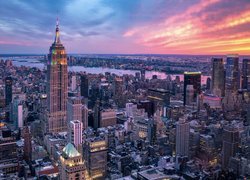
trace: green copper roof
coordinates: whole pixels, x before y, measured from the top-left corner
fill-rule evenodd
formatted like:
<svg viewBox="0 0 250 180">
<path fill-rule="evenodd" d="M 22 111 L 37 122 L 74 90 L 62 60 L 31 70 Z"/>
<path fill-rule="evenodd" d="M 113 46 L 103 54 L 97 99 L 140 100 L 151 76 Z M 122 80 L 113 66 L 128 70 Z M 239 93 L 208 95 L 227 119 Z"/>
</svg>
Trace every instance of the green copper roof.
<svg viewBox="0 0 250 180">
<path fill-rule="evenodd" d="M 80 154 L 76 149 L 73 144 L 69 143 L 63 148 L 63 152 L 68 158 L 80 156 Z"/>
</svg>

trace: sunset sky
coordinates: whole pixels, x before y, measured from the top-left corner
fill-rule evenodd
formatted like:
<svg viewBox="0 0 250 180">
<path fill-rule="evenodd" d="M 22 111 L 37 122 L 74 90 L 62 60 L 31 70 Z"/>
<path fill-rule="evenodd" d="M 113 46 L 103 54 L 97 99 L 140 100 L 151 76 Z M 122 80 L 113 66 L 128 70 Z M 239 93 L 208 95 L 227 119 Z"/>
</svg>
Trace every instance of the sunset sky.
<svg viewBox="0 0 250 180">
<path fill-rule="evenodd" d="M 0 54 L 17 53 L 48 53 L 48 50 L 54 38 L 55 25 L 57 16 L 60 20 L 61 39 L 68 53 L 127 53 L 172 54 L 227 54 L 231 53 L 246 54 L 250 55 L 250 0 L 2 0 L 0 3 Z"/>
</svg>

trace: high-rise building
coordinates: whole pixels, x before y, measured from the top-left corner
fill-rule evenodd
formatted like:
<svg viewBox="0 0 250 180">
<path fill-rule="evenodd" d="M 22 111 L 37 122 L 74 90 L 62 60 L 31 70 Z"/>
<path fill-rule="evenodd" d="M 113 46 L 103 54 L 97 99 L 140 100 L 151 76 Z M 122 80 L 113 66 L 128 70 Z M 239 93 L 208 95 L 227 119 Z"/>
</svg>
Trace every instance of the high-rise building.
<svg viewBox="0 0 250 180">
<path fill-rule="evenodd" d="M 72 179 L 77 180 L 82 180 L 89 179 L 88 173 L 87 173 L 85 164 L 82 158 L 82 156 L 76 149 L 73 144 L 69 143 L 64 147 L 64 148 L 61 155 L 60 154 L 59 169 L 60 175 L 60 179 L 65 180 L 67 179 L 68 180 Z"/>
<path fill-rule="evenodd" d="M 14 124 L 16 129 L 21 128 L 22 128 L 24 124 L 23 113 L 23 105 L 21 101 L 18 97 L 15 97 L 12 102 L 11 105 L 11 109 L 10 118 L 11 120 Z"/>
<path fill-rule="evenodd" d="M 209 92 L 211 89 L 211 79 L 212 78 L 208 77 L 206 83 L 206 90 Z"/>
<path fill-rule="evenodd" d="M 223 135 L 222 153 L 222 168 L 225 169 L 228 167 L 229 163 L 231 157 L 235 156 L 238 150 L 239 142 L 239 132 L 238 128 L 237 128 L 233 126 L 228 126 L 224 128 Z"/>
<path fill-rule="evenodd" d="M 32 149 L 31 138 L 31 134 L 28 126 L 25 126 L 24 131 L 24 158 L 27 162 L 31 162 L 32 158 Z"/>
<path fill-rule="evenodd" d="M 194 98 L 193 96 L 194 101 L 195 101 L 197 97 L 201 90 L 201 72 L 184 72 L 184 105 L 186 105 L 186 93 L 187 85 L 193 85 L 194 93 Z"/>
<path fill-rule="evenodd" d="M 5 80 L 5 105 L 7 106 L 11 103 L 12 99 L 12 84 L 13 82 L 12 77 L 6 77 Z"/>
<path fill-rule="evenodd" d="M 46 120 L 46 133 L 52 133 L 59 132 L 67 130 L 66 113 L 66 108 L 68 92 L 68 80 L 67 61 L 67 57 L 65 49 L 60 40 L 59 31 L 59 24 L 57 20 L 56 30 L 56 34 L 54 42 L 50 48 L 50 53 L 48 54 L 47 73 L 47 86 L 48 112 Z"/>
<path fill-rule="evenodd" d="M 239 89 L 240 83 L 239 63 L 239 59 L 238 55 L 228 55 L 226 61 L 226 89 L 231 91 L 235 92 Z"/>
<path fill-rule="evenodd" d="M 91 138 L 86 140 L 85 145 L 85 151 L 84 155 L 85 155 L 86 166 L 90 175 L 92 179 L 105 179 L 107 168 L 107 143 L 105 139 L 98 137 L 94 138 Z"/>
<path fill-rule="evenodd" d="M 82 74 L 81 77 L 81 83 L 80 87 L 81 91 L 81 96 L 86 97 L 84 98 L 88 98 L 89 94 L 89 83 L 87 74 Z"/>
<path fill-rule="evenodd" d="M 89 114 L 89 110 L 87 106 L 88 105 L 83 105 L 82 110 L 82 117 L 83 129 L 86 129 L 88 126 L 88 120 Z"/>
<path fill-rule="evenodd" d="M 178 122 L 176 124 L 176 155 L 179 156 L 189 156 L 189 143 L 190 127 L 189 123 L 188 121 L 187 123 L 185 118 L 180 118 Z"/>
<path fill-rule="evenodd" d="M 71 121 L 76 120 L 82 121 L 82 107 L 83 109 L 82 101 L 82 97 L 69 97 L 67 103 L 67 123 L 69 124 Z M 86 128 L 85 126 L 84 128 Z"/>
<path fill-rule="evenodd" d="M 112 126 L 116 125 L 117 122 L 116 113 L 114 109 L 105 109 L 101 111 L 100 114 L 100 127 L 105 127 Z"/>
<path fill-rule="evenodd" d="M 117 97 L 122 95 L 123 91 L 123 82 L 122 78 L 117 78 L 119 77 L 115 78 L 114 87 L 114 93 L 116 97 L 117 95 Z"/>
<path fill-rule="evenodd" d="M 98 99 L 95 104 L 95 105 L 93 109 L 93 120 L 94 120 L 93 124 L 93 128 L 95 129 L 100 128 L 101 113 L 101 109 L 100 100 Z"/>
<path fill-rule="evenodd" d="M 71 91 L 75 91 L 77 86 L 76 77 L 76 75 L 72 75 L 71 80 Z"/>
<path fill-rule="evenodd" d="M 246 90 L 250 91 L 250 59 L 243 59 L 242 70 L 242 89 L 248 89 Z"/>
<path fill-rule="evenodd" d="M 144 81 L 145 81 L 146 77 L 145 79 L 145 69 L 142 69 L 141 72 L 141 80 Z"/>
<path fill-rule="evenodd" d="M 193 85 L 187 85 L 186 92 L 186 105 L 193 105 L 195 103 L 194 100 L 194 90 Z"/>
<path fill-rule="evenodd" d="M 17 142 L 16 138 L 11 131 L 12 130 L 5 128 L 7 129 L 1 129 L 0 132 L 1 136 L 0 137 L 0 168 L 1 172 L 0 179 L 13 179 L 11 178 L 5 178 L 1 175 L 3 174 L 5 175 L 9 174 L 13 174 L 17 172 L 18 172 L 19 166 L 20 168 L 18 161 L 19 156 L 18 155 L 18 149 Z"/>
<path fill-rule="evenodd" d="M 72 120 L 74 121 L 70 121 L 70 132 L 69 130 L 70 135 L 69 133 L 70 142 L 75 145 L 76 148 L 80 148 L 78 147 L 82 144 L 83 140 L 82 138 L 83 128 L 83 123 L 81 121 L 77 120 Z"/>
<path fill-rule="evenodd" d="M 155 107 L 156 106 L 162 106 L 166 107 L 166 106 L 170 105 L 170 93 L 171 95 L 170 91 L 163 89 L 158 89 L 160 88 L 156 89 L 151 88 L 149 89 L 148 90 L 148 94 L 149 94 L 147 98 L 148 99 L 153 102 L 154 102 Z"/>
<path fill-rule="evenodd" d="M 225 96 L 225 72 L 224 68 L 223 59 L 221 58 L 212 58 L 212 93 L 215 95 L 220 97 Z"/>
</svg>

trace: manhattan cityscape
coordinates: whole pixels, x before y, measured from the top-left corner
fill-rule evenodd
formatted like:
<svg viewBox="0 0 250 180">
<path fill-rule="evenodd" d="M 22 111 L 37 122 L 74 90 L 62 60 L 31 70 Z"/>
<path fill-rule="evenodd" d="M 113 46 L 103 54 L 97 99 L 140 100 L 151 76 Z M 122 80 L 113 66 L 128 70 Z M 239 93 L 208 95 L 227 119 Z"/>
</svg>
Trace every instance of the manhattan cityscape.
<svg viewBox="0 0 250 180">
<path fill-rule="evenodd" d="M 245 180 L 250 179 L 250 5 L 249 0 L 157 0 L 116 0 L 82 0 L 34 1 L 9 0 L 0 2 L 0 180 L 31 180 L 35 179 L 48 180 Z"/>
</svg>

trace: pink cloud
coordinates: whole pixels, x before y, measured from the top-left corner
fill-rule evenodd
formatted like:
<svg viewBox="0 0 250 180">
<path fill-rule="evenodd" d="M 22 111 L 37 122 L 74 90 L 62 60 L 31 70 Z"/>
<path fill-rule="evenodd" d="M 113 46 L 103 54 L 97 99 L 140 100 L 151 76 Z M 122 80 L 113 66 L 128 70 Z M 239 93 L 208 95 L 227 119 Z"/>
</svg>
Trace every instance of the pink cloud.
<svg viewBox="0 0 250 180">
<path fill-rule="evenodd" d="M 205 21 L 212 15 L 215 16 L 221 13 L 218 12 L 206 11 L 206 8 L 220 2 L 220 0 L 206 0 L 208 1 L 203 1 L 190 7 L 181 14 L 175 15 L 166 19 L 162 22 L 153 24 L 149 24 L 142 27 L 135 27 L 124 33 L 124 38 L 133 37 L 137 43 L 147 47 L 150 47 L 154 53 L 189 53 L 193 54 L 222 53 L 232 52 L 245 53 L 250 54 L 247 52 L 250 48 L 250 41 L 249 34 L 245 29 L 245 32 L 237 31 L 240 26 L 250 23 L 250 11 L 248 10 L 243 11 L 238 14 L 233 13 L 228 16 L 220 17 L 212 20 L 214 21 L 212 26 Z M 232 30 L 236 31 L 232 35 Z"/>
</svg>

